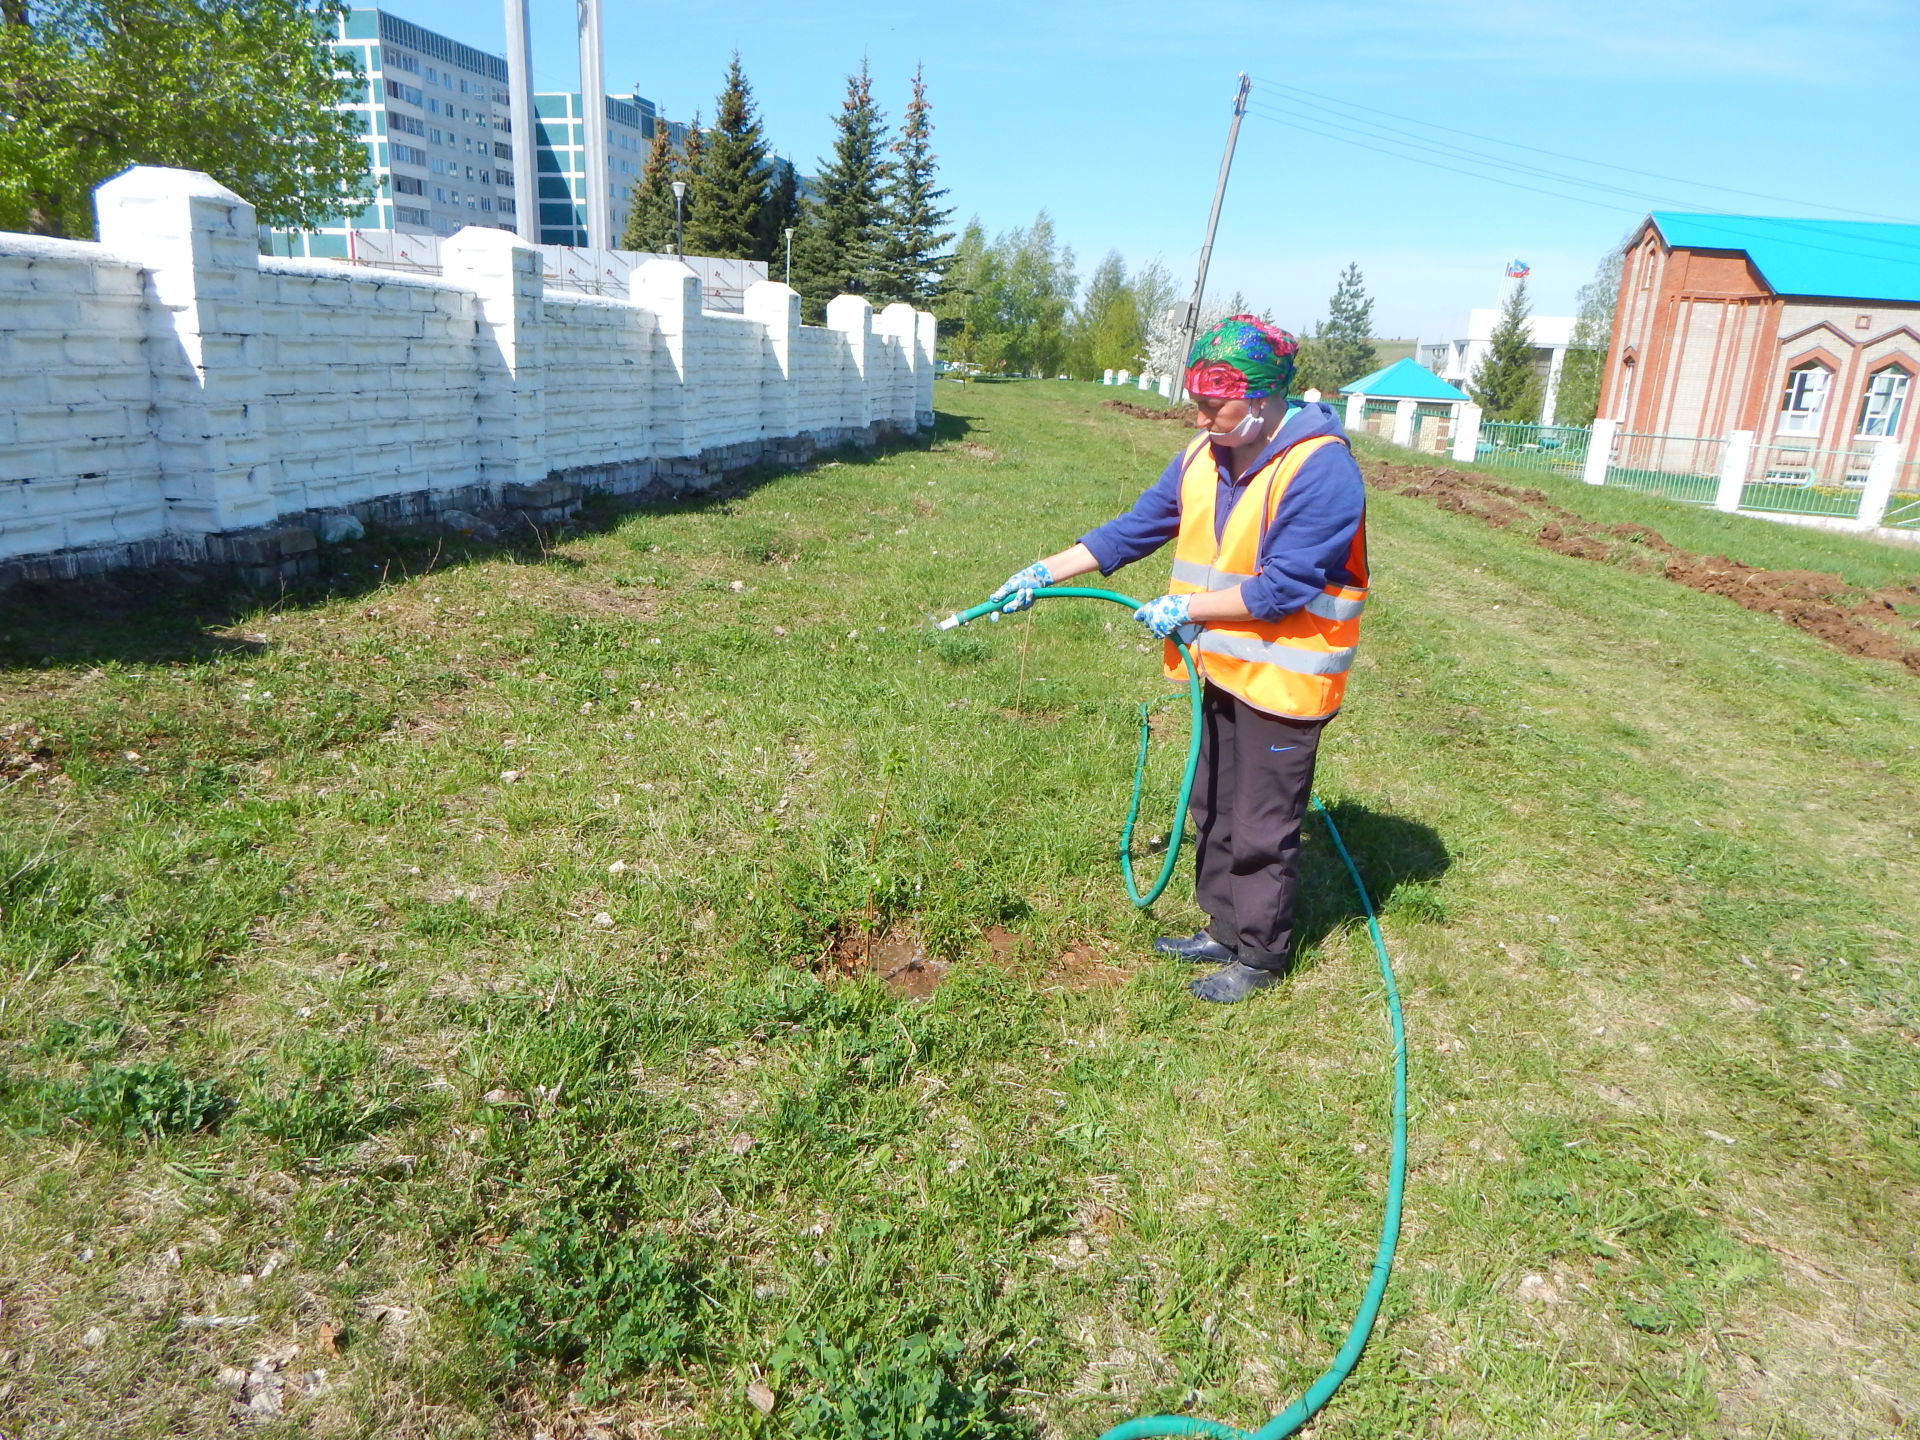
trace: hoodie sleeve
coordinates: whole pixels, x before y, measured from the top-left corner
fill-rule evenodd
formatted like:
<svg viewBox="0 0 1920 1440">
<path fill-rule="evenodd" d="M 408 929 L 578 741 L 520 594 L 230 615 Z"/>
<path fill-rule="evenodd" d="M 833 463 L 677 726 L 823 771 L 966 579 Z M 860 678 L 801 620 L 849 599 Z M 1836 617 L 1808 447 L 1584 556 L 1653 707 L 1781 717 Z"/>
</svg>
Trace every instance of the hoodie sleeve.
<svg viewBox="0 0 1920 1440">
<path fill-rule="evenodd" d="M 1307 459 L 1283 496 L 1261 545 L 1259 573 L 1241 586 L 1242 599 L 1255 619 L 1273 621 L 1300 610 L 1329 583 L 1352 584 L 1359 580 L 1345 568 L 1354 531 L 1364 516 L 1364 488 L 1358 466 L 1346 445 L 1325 446 Z"/>
<path fill-rule="evenodd" d="M 1185 450 L 1173 458 L 1161 475 L 1140 497 L 1131 511 L 1083 535 L 1080 540 L 1094 556 L 1103 576 L 1150 554 L 1177 535 L 1180 515 L 1180 487 Z"/>
</svg>

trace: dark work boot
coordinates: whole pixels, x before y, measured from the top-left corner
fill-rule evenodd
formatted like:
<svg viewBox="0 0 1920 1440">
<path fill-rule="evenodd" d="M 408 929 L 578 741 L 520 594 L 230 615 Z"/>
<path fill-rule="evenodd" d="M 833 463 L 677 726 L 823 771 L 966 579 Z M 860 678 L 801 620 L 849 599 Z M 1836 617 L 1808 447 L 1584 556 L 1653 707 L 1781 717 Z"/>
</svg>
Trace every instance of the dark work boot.
<svg viewBox="0 0 1920 1440">
<path fill-rule="evenodd" d="M 1278 983 L 1284 977 L 1280 971 L 1250 967 L 1235 961 L 1210 975 L 1191 983 L 1189 989 L 1197 998 L 1217 1003 L 1236 1003 L 1247 998 L 1257 991 Z"/>
<path fill-rule="evenodd" d="M 1224 964 L 1235 960 L 1235 952 L 1215 939 L 1204 928 L 1187 937 L 1166 936 L 1156 940 L 1153 947 L 1156 952 L 1173 955 L 1190 962 Z"/>
</svg>

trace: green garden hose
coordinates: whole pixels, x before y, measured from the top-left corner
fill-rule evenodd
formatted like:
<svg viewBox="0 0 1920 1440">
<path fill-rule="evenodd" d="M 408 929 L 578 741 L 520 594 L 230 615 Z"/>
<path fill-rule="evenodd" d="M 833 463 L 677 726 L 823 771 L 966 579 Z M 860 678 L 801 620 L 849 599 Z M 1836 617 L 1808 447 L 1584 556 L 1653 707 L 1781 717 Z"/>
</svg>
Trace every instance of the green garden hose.
<svg viewBox="0 0 1920 1440">
<path fill-rule="evenodd" d="M 1372 1330 L 1391 1272 L 1402 1215 L 1407 1149 L 1407 1053 L 1401 1002 L 1387 948 L 1366 885 L 1330 813 L 1316 794 L 1310 805 L 1322 820 L 1353 883 L 1363 909 L 1380 970 L 1393 1039 L 1392 1141 L 1387 1192 L 1378 1245 L 1369 1281 L 1346 1338 L 1329 1367 L 1290 1407 L 1257 1430 L 1244 1430 L 1219 1422 L 1187 1416 L 1146 1416 L 1127 1421 L 1104 1432 L 1098 1440 L 1136 1440 L 1165 1436 L 1204 1436 L 1214 1440 L 1286 1440 L 1323 1408 L 1357 1365 Z M 1139 805 L 1148 747 L 1147 708 L 1143 704 L 1141 741 L 1121 850 L 1122 871 L 1131 901 L 1140 908 L 1151 904 L 1166 888 L 1175 864 L 1198 766 L 1201 731 L 1201 681 L 1187 646 L 1175 641 L 1188 670 L 1192 735 L 1166 854 L 1159 876 L 1144 894 L 1138 889 L 1132 868 L 1130 843 Z M 1106 589 L 1054 586 L 1034 589 L 1034 599 L 1079 598 L 1103 600 L 1137 610 L 1142 602 Z M 947 629 L 987 616 L 1005 603 L 990 601 L 949 617 L 940 627 Z"/>
</svg>

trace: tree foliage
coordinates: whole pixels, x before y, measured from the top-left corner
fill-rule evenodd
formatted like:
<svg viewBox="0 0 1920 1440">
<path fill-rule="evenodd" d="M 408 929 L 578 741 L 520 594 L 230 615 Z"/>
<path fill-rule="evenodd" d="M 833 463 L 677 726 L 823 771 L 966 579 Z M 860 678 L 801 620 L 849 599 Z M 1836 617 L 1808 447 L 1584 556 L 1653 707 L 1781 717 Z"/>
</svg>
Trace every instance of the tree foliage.
<svg viewBox="0 0 1920 1440">
<path fill-rule="evenodd" d="M 1575 324 L 1556 395 L 1555 418 L 1560 425 L 1590 426 L 1596 415 L 1609 347 L 1625 252 L 1625 242 L 1613 248 L 1597 265 L 1594 278 L 1578 292 Z"/>
<path fill-rule="evenodd" d="M 875 303 L 903 301 L 924 309 L 938 297 L 949 260 L 946 248 L 955 236 L 942 228 L 951 218 L 953 209 L 938 204 L 949 193 L 937 185 L 931 139 L 930 105 L 927 101 L 923 67 L 916 67 L 899 135 L 891 146 L 892 159 L 885 195 L 880 292 Z"/>
<path fill-rule="evenodd" d="M 327 43 L 346 7 L 335 0 L 5 0 L 0 5 L 0 228 L 71 237 L 92 234 L 92 188 L 132 164 L 203 170 L 253 204 L 262 225 L 305 230 L 356 211 L 370 198 L 369 163 L 358 113 L 336 107 L 365 97 L 365 80 L 350 57 Z"/>
<path fill-rule="evenodd" d="M 1526 280 L 1520 279 L 1506 298 L 1500 319 L 1493 332 L 1488 353 L 1482 358 L 1469 382 L 1469 390 L 1490 420 L 1530 422 L 1538 419 L 1542 395 L 1528 316 L 1529 310 Z"/>
<path fill-rule="evenodd" d="M 1111 369 L 1139 370 L 1143 366 L 1146 335 L 1136 284 L 1128 278 L 1121 255 L 1110 251 L 1092 273 L 1072 321 L 1069 369 L 1077 378 L 1092 379 Z"/>
<path fill-rule="evenodd" d="M 1365 292 L 1363 276 L 1356 262 L 1350 262 L 1339 278 L 1334 294 L 1330 297 L 1328 315 L 1302 343 L 1296 383 L 1297 389 L 1317 389 L 1328 395 L 1338 392 L 1342 386 L 1375 370 L 1377 357 L 1372 341 L 1372 300 Z"/>
<path fill-rule="evenodd" d="M 671 188 L 672 180 L 683 177 L 681 158 L 672 142 L 670 128 L 664 119 L 656 119 L 648 157 L 632 191 L 628 215 L 620 243 L 622 249 L 662 254 L 672 252 L 674 237 L 674 199 Z"/>
<path fill-rule="evenodd" d="M 1066 365 L 1071 347 L 1068 322 L 1075 291 L 1074 252 L 1057 241 L 1051 218 L 1043 209 L 1030 226 L 1007 231 L 988 244 L 977 218 L 968 223 L 956 248 L 941 309 L 950 357 L 993 371 L 1054 376 Z"/>
<path fill-rule="evenodd" d="M 821 168 L 812 195 L 804 203 L 794 243 L 794 284 L 801 293 L 806 318 L 818 322 L 829 300 L 842 293 L 884 293 L 885 284 L 885 192 L 892 170 L 886 158 L 884 116 L 873 100 L 870 74 L 864 59 L 858 71 L 848 77 L 846 98 L 835 121 L 836 134 L 833 158 Z"/>
<path fill-rule="evenodd" d="M 770 253 L 766 248 L 765 214 L 769 201 L 769 163 L 766 145 L 749 86 L 735 50 L 717 104 L 715 127 L 705 134 L 689 178 L 686 244 L 688 253 L 722 258 L 767 260 Z"/>
</svg>

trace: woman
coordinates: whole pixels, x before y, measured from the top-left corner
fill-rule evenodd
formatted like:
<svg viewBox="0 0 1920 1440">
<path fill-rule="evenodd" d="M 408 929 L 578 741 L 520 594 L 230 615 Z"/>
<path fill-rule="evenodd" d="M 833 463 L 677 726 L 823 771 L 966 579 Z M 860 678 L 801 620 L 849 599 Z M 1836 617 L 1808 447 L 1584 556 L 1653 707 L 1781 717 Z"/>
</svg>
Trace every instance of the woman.
<svg viewBox="0 0 1920 1440">
<path fill-rule="evenodd" d="M 1009 614 L 1031 605 L 1034 591 L 1098 569 L 1105 576 L 1175 540 L 1171 589 L 1134 615 L 1159 639 L 1178 635 L 1190 646 L 1204 681 L 1201 764 L 1191 808 L 1197 834 L 1196 898 L 1209 923 L 1192 936 L 1160 938 L 1155 949 L 1221 968 L 1189 987 L 1201 999 L 1232 1004 L 1280 980 L 1289 962 L 1300 828 L 1310 796 L 1319 735 L 1342 701 L 1368 585 L 1363 484 L 1334 408 L 1321 402 L 1287 405 L 1298 341 L 1250 315 L 1235 315 L 1210 329 L 1195 345 L 1185 377 L 1200 432 L 1128 513 L 1088 533 L 1068 549 L 1021 569 L 993 593 Z M 1169 675 L 1182 680 L 1186 672 L 1170 639 L 1164 654 Z"/>
</svg>

